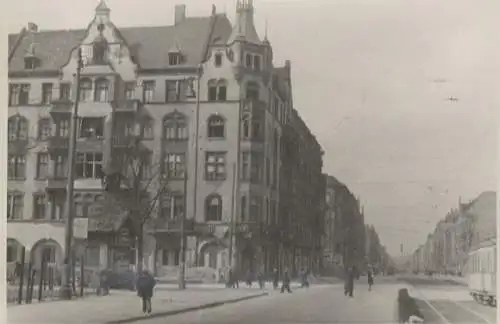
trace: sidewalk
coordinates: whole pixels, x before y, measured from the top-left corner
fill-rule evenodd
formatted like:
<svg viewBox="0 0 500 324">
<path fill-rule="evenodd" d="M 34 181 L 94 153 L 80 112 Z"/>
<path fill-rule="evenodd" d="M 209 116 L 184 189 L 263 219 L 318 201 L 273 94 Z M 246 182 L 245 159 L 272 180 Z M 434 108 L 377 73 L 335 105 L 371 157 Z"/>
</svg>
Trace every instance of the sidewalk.
<svg viewBox="0 0 500 324">
<path fill-rule="evenodd" d="M 57 301 L 46 303 L 40 303 L 28 305 L 8 305 L 7 310 L 7 323 L 38 323 L 42 324 L 65 323 L 127 323 L 137 321 L 144 318 L 141 307 L 141 303 L 135 292 L 123 291 L 111 291 L 111 295 L 102 297 L 95 296 L 68 301 Z M 222 288 L 217 289 L 215 287 L 208 289 L 196 289 L 192 288 L 182 291 L 156 289 L 152 304 L 153 313 L 147 317 L 164 316 L 191 311 L 199 309 L 219 306 L 226 303 L 232 303 L 267 295 L 267 292 L 252 288 L 228 289 Z"/>
</svg>

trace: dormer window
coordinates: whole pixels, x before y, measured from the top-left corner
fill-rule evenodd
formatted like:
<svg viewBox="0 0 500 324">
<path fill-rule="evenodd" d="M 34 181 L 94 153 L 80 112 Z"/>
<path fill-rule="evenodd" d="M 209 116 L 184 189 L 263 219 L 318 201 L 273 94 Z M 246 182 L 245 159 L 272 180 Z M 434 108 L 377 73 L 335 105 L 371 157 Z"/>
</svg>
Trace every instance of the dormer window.
<svg viewBox="0 0 500 324">
<path fill-rule="evenodd" d="M 169 65 L 173 66 L 178 65 L 180 65 L 182 60 L 182 56 L 181 53 L 177 52 L 171 52 L 173 53 L 169 53 Z"/>
<path fill-rule="evenodd" d="M 215 53 L 215 65 L 216 67 L 220 67 L 222 64 L 222 55 L 221 53 L 217 53 L 216 55 Z"/>
<path fill-rule="evenodd" d="M 25 69 L 27 69 L 31 70 L 36 68 L 37 67 L 37 63 L 38 61 L 36 57 L 25 57 L 24 61 L 25 65 Z"/>
<path fill-rule="evenodd" d="M 105 39 L 101 36 L 99 36 L 94 43 L 93 48 L 93 63 L 96 64 L 105 64 L 106 60 L 107 43 Z"/>
</svg>

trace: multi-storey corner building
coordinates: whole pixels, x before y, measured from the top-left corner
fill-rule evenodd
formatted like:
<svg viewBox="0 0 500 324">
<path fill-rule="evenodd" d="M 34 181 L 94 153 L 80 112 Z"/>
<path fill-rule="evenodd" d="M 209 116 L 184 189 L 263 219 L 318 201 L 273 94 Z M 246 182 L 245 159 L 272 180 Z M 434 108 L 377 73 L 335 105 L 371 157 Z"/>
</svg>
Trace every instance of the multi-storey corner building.
<svg viewBox="0 0 500 324">
<path fill-rule="evenodd" d="M 285 226 L 287 234 L 297 233 L 302 240 L 291 244 L 284 254 L 291 265 L 318 248 L 317 231 L 320 213 L 322 150 L 293 108 L 290 61 L 282 68 L 273 67 L 273 48 L 266 37 L 262 41 L 253 24 L 254 7 L 251 0 L 238 3 L 235 23 L 231 24 L 225 14 L 217 14 L 215 7 L 208 17 L 188 17 L 184 5 L 175 6 L 175 22 L 172 26 L 119 28 L 113 24 L 110 10 L 102 0 L 86 29 L 42 31 L 33 23 L 16 35 L 9 35 L 9 96 L 8 263 L 20 259 L 20 246 L 24 246 L 36 263 L 42 256 L 56 264 L 62 264 L 64 241 L 64 227 L 70 112 L 76 98 L 78 55 L 80 50 L 83 58 L 80 81 L 79 114 L 75 169 L 75 216 L 90 218 L 85 262 L 90 266 L 117 269 L 134 263 L 133 246 L 128 235 L 127 217 L 95 216 L 91 206 L 104 199 L 102 177 L 132 139 L 140 141 L 141 151 L 150 168 L 167 177 L 170 199 L 160 199 L 154 213 L 155 225 L 148 227 L 144 242 L 146 268 L 161 270 L 177 264 L 179 256 L 179 217 L 184 214 L 188 220 L 187 263 L 219 269 L 228 266 L 229 225 L 232 215 L 236 223 L 234 255 L 240 268 L 274 267 L 278 259 L 275 246 L 283 246 L 284 235 L 276 235 L 273 225 Z M 156 180 L 149 190 L 153 196 L 160 186 Z M 294 182 L 293 186 L 284 185 L 286 180 Z"/>
</svg>

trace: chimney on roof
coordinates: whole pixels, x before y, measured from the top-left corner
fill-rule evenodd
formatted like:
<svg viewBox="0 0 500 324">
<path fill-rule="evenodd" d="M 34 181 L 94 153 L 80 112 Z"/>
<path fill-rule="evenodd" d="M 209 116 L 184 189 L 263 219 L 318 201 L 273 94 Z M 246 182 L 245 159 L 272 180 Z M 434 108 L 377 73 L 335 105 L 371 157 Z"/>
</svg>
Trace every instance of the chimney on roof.
<svg viewBox="0 0 500 324">
<path fill-rule="evenodd" d="M 181 22 L 186 19 L 186 5 L 184 4 L 180 4 L 175 6 L 175 25 L 179 24 Z"/>
<path fill-rule="evenodd" d="M 35 23 L 31 22 L 29 22 L 27 28 L 28 32 L 38 32 L 38 27 Z"/>
</svg>

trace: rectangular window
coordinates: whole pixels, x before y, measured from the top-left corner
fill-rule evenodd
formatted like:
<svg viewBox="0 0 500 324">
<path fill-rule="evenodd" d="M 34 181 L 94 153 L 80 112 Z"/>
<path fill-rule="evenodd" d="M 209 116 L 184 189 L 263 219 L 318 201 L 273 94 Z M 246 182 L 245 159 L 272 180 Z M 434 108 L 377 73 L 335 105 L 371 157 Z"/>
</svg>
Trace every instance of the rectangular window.
<svg viewBox="0 0 500 324">
<path fill-rule="evenodd" d="M 226 152 L 207 152 L 206 155 L 205 166 L 205 170 L 206 180 L 224 180 L 226 177 L 225 163 L 226 157 Z"/>
<path fill-rule="evenodd" d="M 163 217 L 167 219 L 172 219 L 170 220 L 179 219 L 184 213 L 184 197 L 182 194 L 174 193 L 167 199 L 165 204 L 163 207 Z"/>
<path fill-rule="evenodd" d="M 252 55 L 248 54 L 246 56 L 246 67 L 251 67 L 252 65 Z"/>
<path fill-rule="evenodd" d="M 56 132 L 57 136 L 62 137 L 69 137 L 70 124 L 69 119 L 62 119 L 64 120 L 59 120 L 56 124 Z"/>
<path fill-rule="evenodd" d="M 251 152 L 242 152 L 241 161 L 241 170 L 240 179 L 246 181 L 250 179 L 250 160 Z"/>
<path fill-rule="evenodd" d="M 77 153 L 75 167 L 75 173 L 77 178 L 98 179 L 102 179 L 103 175 L 102 167 L 103 167 L 103 153 Z"/>
<path fill-rule="evenodd" d="M 37 178 L 40 179 L 46 179 L 49 174 L 48 170 L 49 166 L 49 155 L 46 153 L 38 153 L 37 158 Z"/>
<path fill-rule="evenodd" d="M 19 220 L 23 218 L 24 196 L 24 194 L 20 193 L 8 193 L 7 200 L 7 219 L 10 220 Z"/>
<path fill-rule="evenodd" d="M 270 185 L 271 179 L 271 170 L 270 159 L 266 157 L 266 184 L 267 186 Z"/>
<path fill-rule="evenodd" d="M 64 208 L 64 203 L 63 199 L 58 199 L 58 195 L 57 197 L 56 194 L 49 194 L 48 199 L 50 203 L 51 207 L 50 212 L 50 216 L 51 220 L 59 220 L 63 218 Z"/>
<path fill-rule="evenodd" d="M 256 70 L 260 70 L 260 65 L 261 67 L 260 60 L 260 56 L 256 55 L 254 57 L 254 69 Z"/>
<path fill-rule="evenodd" d="M 103 136 L 104 134 L 104 118 L 97 117 L 99 118 L 81 118 L 80 123 L 80 138 L 98 138 Z"/>
<path fill-rule="evenodd" d="M 53 83 L 43 83 L 42 86 L 42 104 L 50 104 L 52 100 Z"/>
<path fill-rule="evenodd" d="M 252 221 L 256 221 L 261 220 L 262 204 L 262 197 L 258 196 L 252 196 L 251 199 L 250 209 L 249 220 Z"/>
<path fill-rule="evenodd" d="M 45 195 L 39 194 L 35 194 L 33 197 L 33 219 L 39 220 L 44 219 L 46 214 L 45 211 L 46 204 Z"/>
<path fill-rule="evenodd" d="M 164 161 L 164 165 L 166 169 L 165 172 L 169 179 L 183 179 L 185 174 L 185 153 L 176 153 L 174 154 L 166 154 Z"/>
<path fill-rule="evenodd" d="M 141 172 L 141 176 L 143 180 L 151 179 L 152 177 L 152 156 L 151 154 L 147 154 L 146 156 L 141 157 L 142 161 L 141 162 L 141 168 L 142 168 Z"/>
<path fill-rule="evenodd" d="M 218 90 L 218 101 L 226 101 L 227 97 L 227 89 L 226 85 L 219 85 Z"/>
<path fill-rule="evenodd" d="M 216 101 L 217 99 L 217 87 L 215 86 L 209 86 L 208 93 L 208 101 Z"/>
<path fill-rule="evenodd" d="M 19 98 L 21 86 L 18 84 L 9 84 L 9 106 L 15 106 L 19 105 Z"/>
<path fill-rule="evenodd" d="M 62 100 L 70 100 L 70 97 L 71 87 L 70 83 L 60 83 L 59 87 L 59 98 Z"/>
<path fill-rule="evenodd" d="M 135 96 L 135 83 L 133 82 L 129 82 L 125 83 L 125 99 L 128 100 L 133 100 Z"/>
<path fill-rule="evenodd" d="M 54 174 L 56 178 L 63 178 L 67 177 L 68 168 L 67 161 L 67 156 L 59 155 L 55 157 L 55 170 Z"/>
<path fill-rule="evenodd" d="M 240 201 L 241 219 L 242 221 L 246 221 L 247 219 L 247 197 L 245 196 L 241 196 Z"/>
<path fill-rule="evenodd" d="M 29 103 L 29 99 L 30 85 L 28 84 L 21 84 L 21 87 L 19 97 L 19 105 L 28 105 Z"/>
<path fill-rule="evenodd" d="M 7 256 L 6 260 L 8 263 L 13 262 L 15 262 L 17 259 L 17 251 L 16 246 L 12 245 L 8 245 L 7 248 L 6 252 Z"/>
<path fill-rule="evenodd" d="M 51 123 L 50 119 L 46 118 L 42 118 L 44 119 L 40 119 L 38 125 L 38 139 L 44 141 L 42 140 L 47 140 L 51 135 Z"/>
<path fill-rule="evenodd" d="M 25 178 L 25 163 L 26 165 L 25 156 L 23 155 L 9 155 L 8 158 L 8 179 L 11 180 L 21 180 Z"/>
<path fill-rule="evenodd" d="M 162 265 L 165 266 L 169 266 L 169 257 L 170 251 L 167 249 L 162 249 Z"/>
<path fill-rule="evenodd" d="M 254 152 L 251 161 L 251 171 L 250 178 L 252 182 L 256 183 L 260 183 L 262 180 L 262 169 L 263 163 L 262 154 L 257 152 Z"/>
<path fill-rule="evenodd" d="M 155 81 L 144 81 L 143 84 L 143 102 L 146 103 L 151 103 L 154 101 L 155 87 Z"/>
<path fill-rule="evenodd" d="M 175 102 L 180 100 L 180 82 L 177 80 L 167 80 L 166 83 L 166 102 Z"/>
<path fill-rule="evenodd" d="M 220 67 L 222 64 L 222 55 L 221 53 L 217 53 L 216 55 L 215 53 L 215 65 L 216 67 Z"/>
</svg>

